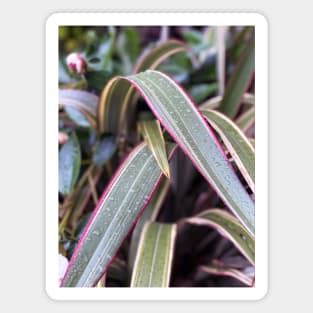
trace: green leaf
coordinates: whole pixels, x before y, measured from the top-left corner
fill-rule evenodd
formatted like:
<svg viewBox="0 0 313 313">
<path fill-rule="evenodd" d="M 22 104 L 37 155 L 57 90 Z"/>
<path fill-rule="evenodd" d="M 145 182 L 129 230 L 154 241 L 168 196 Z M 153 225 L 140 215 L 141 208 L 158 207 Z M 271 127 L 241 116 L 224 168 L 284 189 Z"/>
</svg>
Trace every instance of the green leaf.
<svg viewBox="0 0 313 313">
<path fill-rule="evenodd" d="M 158 120 L 144 120 L 139 123 L 139 128 L 144 139 L 144 140 L 150 149 L 162 171 L 166 177 L 170 178 L 170 172 L 168 160 L 167 158 L 164 139 L 160 124 Z"/>
<path fill-rule="evenodd" d="M 71 259 L 69 266 L 62 283 L 63 287 L 90 287 L 94 286 L 106 270 L 117 251 L 131 229 L 134 223 L 148 202 L 160 179 L 161 171 L 148 147 L 144 144 L 140 144 L 134 149 L 123 163 L 104 192 L 88 223 Z M 170 157 L 173 152 L 173 145 L 169 150 Z"/>
<path fill-rule="evenodd" d="M 135 28 L 131 27 L 125 27 L 123 28 L 122 28 L 117 41 L 117 50 L 123 63 L 124 73 L 128 74 L 131 73 L 132 68 L 135 61 L 136 60 L 139 53 L 139 46 L 140 42 L 137 30 Z"/>
<path fill-rule="evenodd" d="M 168 191 L 170 187 L 170 181 L 164 176 L 163 176 L 156 190 L 140 218 L 139 219 L 132 233 L 131 241 L 129 251 L 129 255 L 128 259 L 129 267 L 132 268 L 134 263 L 140 237 L 144 224 L 148 221 L 155 221 L 163 203 Z"/>
<path fill-rule="evenodd" d="M 218 90 L 218 84 L 216 83 L 213 83 L 209 84 L 201 84 L 192 86 L 189 90 L 189 93 L 192 98 L 195 101 L 193 102 L 199 103 L 201 102 L 214 93 Z"/>
<path fill-rule="evenodd" d="M 224 115 L 216 111 L 212 110 L 202 110 L 202 114 L 206 117 L 208 121 L 221 137 L 223 141 L 233 158 L 243 176 L 249 185 L 252 191 L 254 191 L 255 179 L 255 156 L 254 149 L 248 139 L 244 134 L 237 126 L 237 125 Z"/>
<path fill-rule="evenodd" d="M 99 98 L 95 95 L 91 93 L 82 90 L 72 89 L 59 89 L 59 104 L 64 106 L 65 110 L 71 119 L 80 126 L 87 127 L 91 126 L 91 127 L 95 128 L 96 126 L 95 118 L 96 114 L 96 110 Z"/>
<path fill-rule="evenodd" d="M 199 108 L 203 110 L 208 109 L 217 109 L 219 107 L 222 100 L 222 96 L 218 96 L 211 98 L 207 100 L 201 104 L 200 103 Z"/>
<path fill-rule="evenodd" d="M 131 82 L 139 91 L 143 96 L 157 118 L 166 129 L 172 137 L 188 156 L 202 175 L 215 189 L 221 198 L 225 203 L 241 221 L 247 228 L 251 234 L 254 234 L 254 204 L 250 197 L 235 174 L 213 132 L 187 96 L 175 82 L 163 73 L 151 70 L 125 78 Z"/>
<path fill-rule="evenodd" d="M 174 248 L 174 244 L 176 233 L 176 224 L 166 224 L 151 222 L 153 223 L 146 223 L 141 236 L 137 254 L 132 274 L 131 283 L 131 287 L 168 287 L 170 279 L 172 261 Z"/>
<path fill-rule="evenodd" d="M 242 98 L 242 102 L 250 105 L 253 106 L 255 105 L 255 95 L 250 93 L 244 93 Z"/>
<path fill-rule="evenodd" d="M 126 82 L 116 77 L 109 81 L 106 85 L 101 94 L 101 95 L 98 107 L 97 119 L 98 129 L 100 133 L 108 132 L 109 133 L 117 134 L 120 129 L 126 126 L 126 117 L 132 115 L 134 102 L 133 98 L 135 93 L 132 87 Z M 154 69 L 169 56 L 184 50 L 186 49 L 185 45 L 181 42 L 174 40 L 170 40 L 150 50 L 140 57 L 133 71 L 135 73 L 149 69 Z"/>
<path fill-rule="evenodd" d="M 81 155 L 79 143 L 75 134 L 73 132 L 69 139 L 61 148 L 59 152 L 59 192 L 65 195 L 69 194 L 76 182 L 78 177 L 80 168 L 81 160 Z"/>
<path fill-rule="evenodd" d="M 250 81 L 254 71 L 255 63 L 255 55 L 254 57 L 255 50 L 254 35 L 248 42 L 245 49 L 242 54 L 241 58 L 232 72 L 231 76 L 228 81 L 223 99 L 220 108 L 221 111 L 231 118 L 235 116 L 239 108 L 241 99 Z"/>
<path fill-rule="evenodd" d="M 103 165 L 112 157 L 115 152 L 117 147 L 116 140 L 114 136 L 108 135 L 98 140 L 95 145 L 95 148 L 92 159 L 94 164 L 98 166 L 102 166 Z"/>
<path fill-rule="evenodd" d="M 89 127 L 91 126 L 87 118 L 86 114 L 84 115 L 81 110 L 74 108 L 70 106 L 65 106 L 64 109 L 70 119 L 71 120 L 76 124 L 79 126 L 84 127 Z"/>
<path fill-rule="evenodd" d="M 162 62 L 170 56 L 179 52 L 185 51 L 186 47 L 183 42 L 175 40 L 169 40 L 145 52 L 139 59 L 134 69 L 133 73 L 138 73 L 144 71 L 148 69 L 154 69 Z"/>
<path fill-rule="evenodd" d="M 69 106 L 74 107 L 78 109 L 79 108 L 87 112 L 94 117 L 96 116 L 97 105 L 99 100 L 98 96 L 89 92 L 81 90 L 73 89 L 59 89 L 59 104 L 61 104 L 65 106 Z"/>
<path fill-rule="evenodd" d="M 198 215 L 194 217 L 186 219 L 187 222 L 198 225 L 205 225 L 213 227 L 223 236 L 230 240 L 247 259 L 254 265 L 255 263 L 255 243 L 254 239 L 245 229 L 236 218 L 231 215 L 225 211 L 220 209 L 211 209 L 205 211 Z"/>
<path fill-rule="evenodd" d="M 85 75 L 85 77 L 88 83 L 88 87 L 91 88 L 95 89 L 100 91 L 108 81 L 111 77 L 112 74 L 109 71 L 105 70 L 99 70 L 95 71 L 87 71 Z"/>
<path fill-rule="evenodd" d="M 208 264 L 210 265 L 200 266 L 199 268 L 200 270 L 210 274 L 221 276 L 226 276 L 234 278 L 246 285 L 250 287 L 253 286 L 253 279 L 242 272 L 236 269 L 226 266 L 214 264 Z"/>
<path fill-rule="evenodd" d="M 255 109 L 256 108 L 252 107 L 240 116 L 236 121 L 236 123 L 240 129 L 244 132 L 246 132 L 255 122 Z"/>
</svg>

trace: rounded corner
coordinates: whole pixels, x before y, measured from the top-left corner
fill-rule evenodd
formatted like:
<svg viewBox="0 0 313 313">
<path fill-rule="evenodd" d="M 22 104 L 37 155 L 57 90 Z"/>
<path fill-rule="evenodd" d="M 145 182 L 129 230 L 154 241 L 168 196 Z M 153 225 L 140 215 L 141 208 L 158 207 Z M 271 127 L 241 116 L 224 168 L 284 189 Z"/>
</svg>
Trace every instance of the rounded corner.
<svg viewBox="0 0 313 313">
<path fill-rule="evenodd" d="M 57 12 L 54 12 L 50 13 L 47 17 L 46 15 L 45 22 L 46 28 L 50 27 L 51 26 L 58 25 L 59 23 L 60 17 L 64 14 Z"/>
<path fill-rule="evenodd" d="M 269 23 L 269 21 L 267 17 L 264 13 L 256 12 L 252 14 L 256 15 L 255 16 L 257 23 L 263 24 L 266 27 L 268 27 Z"/>
<path fill-rule="evenodd" d="M 46 295 L 49 299 L 53 301 L 57 301 L 61 300 L 58 296 L 58 292 L 54 291 L 56 290 L 51 288 L 47 285 L 45 287 L 45 291 Z"/>
<path fill-rule="evenodd" d="M 262 301 L 267 297 L 268 293 L 269 290 L 267 285 L 261 287 L 256 290 L 256 297 L 253 299 L 257 301 Z"/>
</svg>

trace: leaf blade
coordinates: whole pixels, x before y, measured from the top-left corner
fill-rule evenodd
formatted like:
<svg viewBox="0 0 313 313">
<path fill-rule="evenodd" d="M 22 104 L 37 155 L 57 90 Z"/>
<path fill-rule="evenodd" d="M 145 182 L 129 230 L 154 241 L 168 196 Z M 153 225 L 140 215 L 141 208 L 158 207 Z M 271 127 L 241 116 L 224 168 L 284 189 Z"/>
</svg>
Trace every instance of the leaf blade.
<svg viewBox="0 0 313 313">
<path fill-rule="evenodd" d="M 130 112 L 134 109 L 129 107 L 132 102 L 133 102 L 134 92 L 133 88 L 118 78 L 114 78 L 108 82 L 102 91 L 97 109 L 97 128 L 100 133 L 109 132 L 116 134 L 121 126 L 125 123 L 126 113 Z M 169 56 L 179 52 L 186 50 L 185 45 L 181 42 L 174 40 L 168 40 L 168 41 L 152 49 L 140 57 L 132 73 L 137 73 L 149 69 L 154 69 Z"/>
<path fill-rule="evenodd" d="M 148 221 L 155 221 L 165 198 L 170 187 L 170 181 L 163 176 L 158 186 L 149 203 L 145 209 L 143 213 L 136 224 L 132 234 L 129 251 L 128 262 L 130 268 L 133 268 L 134 263 L 138 248 L 139 241 L 144 225 Z"/>
<path fill-rule="evenodd" d="M 148 148 L 145 144 L 140 144 L 134 149 L 126 159 L 104 192 L 85 229 L 76 247 L 69 266 L 62 283 L 63 287 L 92 287 L 103 274 L 140 213 L 146 205 L 161 177 L 161 172 L 153 156 Z M 173 152 L 173 145 L 170 149 L 170 156 Z"/>
<path fill-rule="evenodd" d="M 160 124 L 158 120 L 148 120 L 139 122 L 139 127 L 143 136 L 144 140 L 150 149 L 162 171 L 166 177 L 170 178 L 170 170 L 168 161 L 166 153 L 165 143 L 163 135 Z"/>
<path fill-rule="evenodd" d="M 59 161 L 58 159 L 59 167 L 59 192 L 65 195 L 69 194 L 73 188 L 77 180 L 79 173 L 81 161 L 81 156 L 80 147 L 75 133 L 72 133 L 69 139 L 61 148 L 59 152 Z"/>
<path fill-rule="evenodd" d="M 131 82 L 142 95 L 153 112 L 172 137 L 189 157 L 199 171 L 204 177 L 215 189 L 221 198 L 226 204 L 248 229 L 251 234 L 254 234 L 254 203 L 241 184 L 230 165 L 213 132 L 187 96 L 169 77 L 162 73 L 150 70 L 145 72 L 125 78 Z"/>
<path fill-rule="evenodd" d="M 254 191 L 255 183 L 255 156 L 254 149 L 248 139 L 243 133 L 237 126 L 237 125 L 224 115 L 216 111 L 212 110 L 202 110 L 201 112 L 212 126 L 219 134 L 231 154 L 237 165 L 240 171 L 246 180 L 250 187 L 252 191 Z"/>
<path fill-rule="evenodd" d="M 209 209 L 194 217 L 186 219 L 187 222 L 198 225 L 205 225 L 213 227 L 218 230 L 220 234 L 230 240 L 238 249 L 249 261 L 253 266 L 255 263 L 255 246 L 254 239 L 244 228 L 237 219 L 225 211 L 220 209 Z"/>
<path fill-rule="evenodd" d="M 241 98 L 245 91 L 254 71 L 255 61 L 254 54 L 255 48 L 254 39 L 253 35 L 248 42 L 245 49 L 242 54 L 241 58 L 237 64 L 227 84 L 223 98 L 220 108 L 221 112 L 225 113 L 230 118 L 234 117 L 238 110 L 240 103 Z"/>
<path fill-rule="evenodd" d="M 86 111 L 94 117 L 96 116 L 96 110 L 99 99 L 98 96 L 95 95 L 86 91 L 74 89 L 60 89 L 59 92 L 59 103 L 63 105 L 70 105 L 76 108 L 78 108 L 82 109 Z"/>
<path fill-rule="evenodd" d="M 244 132 L 245 132 L 252 126 L 255 121 L 255 109 L 256 108 L 252 107 L 240 116 L 236 121 L 236 123 L 240 129 Z"/>
<path fill-rule="evenodd" d="M 204 265 L 199 267 L 200 270 L 210 274 L 221 276 L 226 276 L 234 278 L 246 285 L 250 287 L 253 285 L 253 279 L 246 275 L 242 272 L 236 269 L 234 269 L 230 267 L 224 266 L 219 266 L 214 264 L 210 264 L 208 265 Z"/>
<path fill-rule="evenodd" d="M 170 278 L 172 258 L 173 258 L 173 249 L 176 232 L 176 224 L 148 223 L 145 224 L 141 237 L 132 275 L 131 283 L 131 287 L 168 287 Z"/>
</svg>

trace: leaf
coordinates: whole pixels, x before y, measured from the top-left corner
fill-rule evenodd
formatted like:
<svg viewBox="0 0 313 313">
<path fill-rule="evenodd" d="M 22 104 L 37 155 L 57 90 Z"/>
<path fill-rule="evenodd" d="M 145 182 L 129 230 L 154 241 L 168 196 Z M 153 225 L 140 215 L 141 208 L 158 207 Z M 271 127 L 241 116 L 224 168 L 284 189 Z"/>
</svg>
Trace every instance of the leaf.
<svg viewBox="0 0 313 313">
<path fill-rule="evenodd" d="M 223 97 L 219 95 L 220 96 L 216 96 L 207 100 L 201 104 L 200 104 L 199 108 L 204 109 L 217 109 L 220 105 L 222 101 Z M 241 102 L 242 100 L 242 103 L 250 105 L 254 105 L 254 95 L 247 93 L 245 93 L 242 97 Z"/>
<path fill-rule="evenodd" d="M 236 121 L 236 123 L 240 129 L 244 132 L 246 132 L 255 122 L 255 109 L 256 108 L 252 107 L 240 116 Z"/>
<path fill-rule="evenodd" d="M 59 192 L 65 195 L 69 194 L 76 182 L 78 177 L 80 168 L 81 160 L 81 155 L 79 143 L 75 134 L 73 132 L 69 139 L 61 148 L 59 152 L 59 161 L 58 159 L 59 167 Z"/>
<path fill-rule="evenodd" d="M 186 50 L 186 47 L 183 42 L 176 40 L 169 40 L 149 50 L 142 55 L 141 56 L 138 61 L 133 71 L 134 74 L 137 73 L 144 71 L 148 69 L 154 69 L 162 62 L 170 56 L 176 53 L 181 52 Z"/>
<path fill-rule="evenodd" d="M 131 73 L 132 68 L 134 63 L 137 58 L 139 52 L 140 44 L 139 40 L 139 36 L 136 29 L 132 27 L 126 27 L 122 28 L 117 41 L 117 50 L 121 59 L 123 63 L 124 73 L 128 74 Z"/>
<path fill-rule="evenodd" d="M 192 86 L 189 90 L 189 93 L 194 102 L 199 103 L 206 99 L 208 97 L 213 94 L 217 91 L 218 87 L 217 83 L 212 83 L 210 84 L 201 84 Z"/>
<path fill-rule="evenodd" d="M 94 286 L 106 270 L 116 253 L 122 243 L 131 229 L 134 223 L 149 201 L 161 177 L 161 171 L 149 149 L 145 144 L 141 144 L 135 147 L 123 163 L 105 190 L 85 229 L 77 245 L 62 283 L 63 287 L 90 287 Z M 170 157 L 174 150 L 172 145 L 169 150 Z"/>
<path fill-rule="evenodd" d="M 200 104 L 199 108 L 203 110 L 208 109 L 217 109 L 219 106 L 222 100 L 222 96 L 219 95 L 219 96 L 214 97 L 207 100 L 201 104 Z"/>
<path fill-rule="evenodd" d="M 101 94 L 98 108 L 97 119 L 98 129 L 100 134 L 106 132 L 116 134 L 121 127 L 125 127 L 125 121 L 126 117 L 131 115 L 134 108 L 130 108 L 130 103 L 134 103 L 133 99 L 135 92 L 128 83 L 116 77 L 107 83 Z M 171 55 L 186 49 L 183 43 L 175 40 L 170 40 L 152 49 L 140 57 L 133 71 L 135 73 L 149 69 L 154 69 L 164 60 Z"/>
<path fill-rule="evenodd" d="M 165 74 L 155 71 L 150 70 L 145 72 L 125 78 L 135 86 L 144 98 L 154 114 L 172 137 L 188 156 L 201 174 L 215 189 L 219 196 L 248 229 L 251 234 L 254 234 L 254 204 L 250 197 L 235 174 L 213 132 L 190 100 L 178 85 Z"/>
<path fill-rule="evenodd" d="M 150 149 L 164 175 L 169 178 L 170 176 L 170 172 L 168 160 L 167 158 L 164 139 L 160 124 L 158 120 L 153 120 L 147 121 L 148 120 L 139 122 L 139 128 L 144 139 L 144 140 Z"/>
<path fill-rule="evenodd" d="M 241 58 L 232 72 L 231 76 L 228 81 L 222 102 L 220 108 L 221 112 L 222 112 L 231 118 L 235 116 L 238 110 L 242 96 L 244 93 L 250 81 L 254 71 L 255 63 L 255 59 L 254 55 L 255 51 L 254 36 L 247 42 L 246 47 L 242 54 Z"/>
<path fill-rule="evenodd" d="M 59 104 L 63 105 L 65 110 L 71 119 L 80 126 L 87 127 L 92 126 L 90 127 L 96 128 L 95 115 L 96 117 L 96 109 L 98 102 L 99 98 L 95 95 L 91 93 L 82 90 L 72 89 L 59 89 Z"/>
<path fill-rule="evenodd" d="M 71 120 L 77 125 L 81 127 L 90 127 L 92 122 L 94 125 L 94 120 L 93 118 L 89 116 L 89 114 L 80 109 L 77 109 L 70 106 L 65 106 L 64 109 L 70 119 Z M 90 120 L 91 122 L 91 123 L 89 122 Z"/>
<path fill-rule="evenodd" d="M 132 268 L 134 263 L 140 237 L 145 222 L 150 221 L 155 221 L 162 205 L 164 200 L 171 185 L 169 180 L 164 176 L 161 179 L 161 180 L 156 189 L 156 190 L 144 211 L 138 221 L 132 233 L 128 259 L 129 267 Z"/>
<path fill-rule="evenodd" d="M 174 242 L 176 234 L 176 224 L 166 224 L 151 222 L 153 223 L 146 223 L 141 236 L 131 279 L 131 287 L 168 287 L 169 285 L 173 255 L 174 247 Z"/>
<path fill-rule="evenodd" d="M 203 212 L 197 216 L 186 219 L 186 222 L 198 225 L 207 225 L 213 227 L 223 236 L 230 240 L 249 261 L 254 265 L 255 263 L 255 244 L 254 239 L 245 229 L 236 218 L 231 215 L 225 211 L 220 209 L 211 209 Z"/>
<path fill-rule="evenodd" d="M 243 133 L 237 126 L 237 125 L 224 115 L 216 111 L 212 110 L 202 110 L 202 114 L 206 117 L 208 121 L 221 137 L 224 143 L 232 156 L 240 171 L 250 187 L 252 191 L 254 191 L 255 181 L 255 157 L 254 148 L 251 144 L 248 139 Z"/>
<path fill-rule="evenodd" d="M 85 75 L 85 77 L 88 83 L 88 87 L 97 90 L 101 91 L 104 86 L 108 81 L 111 77 L 112 74 L 109 71 L 105 70 L 96 70 L 92 71 L 87 71 Z"/>
<path fill-rule="evenodd" d="M 69 106 L 73 107 L 77 109 L 81 109 L 87 112 L 94 117 L 96 116 L 97 105 L 99 100 L 98 96 L 86 91 L 74 89 L 59 89 L 59 104 L 61 104 L 65 106 Z"/>
<path fill-rule="evenodd" d="M 242 97 L 242 102 L 253 106 L 255 105 L 255 95 L 250 93 L 244 93 Z"/>
<path fill-rule="evenodd" d="M 95 148 L 92 159 L 94 164 L 98 166 L 102 166 L 103 165 L 112 157 L 115 152 L 117 147 L 116 140 L 114 136 L 109 135 L 102 138 L 96 142 L 95 147 Z"/>
<path fill-rule="evenodd" d="M 226 276 L 234 278 L 246 285 L 250 287 L 253 286 L 253 279 L 242 272 L 236 269 L 226 266 L 219 265 L 213 264 L 208 264 L 210 265 L 200 266 L 199 269 L 200 270 L 210 274 L 222 276 Z"/>
</svg>

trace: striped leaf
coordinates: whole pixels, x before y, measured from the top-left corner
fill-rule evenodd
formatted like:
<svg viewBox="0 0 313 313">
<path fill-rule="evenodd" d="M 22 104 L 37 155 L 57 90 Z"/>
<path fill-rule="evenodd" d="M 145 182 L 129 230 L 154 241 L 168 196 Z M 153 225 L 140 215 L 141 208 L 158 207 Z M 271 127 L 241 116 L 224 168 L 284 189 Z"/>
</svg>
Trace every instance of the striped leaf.
<svg viewBox="0 0 313 313">
<path fill-rule="evenodd" d="M 254 106 L 255 104 L 255 95 L 253 94 L 248 93 L 244 93 L 242 98 L 242 102 L 251 106 Z"/>
<path fill-rule="evenodd" d="M 219 95 L 217 96 L 216 96 L 207 100 L 200 104 L 199 108 L 204 110 L 205 109 L 216 109 L 221 105 L 223 98 L 223 97 Z M 251 106 L 252 104 L 254 107 L 255 96 L 252 94 L 248 93 L 244 93 L 241 100 L 242 103 L 246 104 Z"/>
<path fill-rule="evenodd" d="M 253 35 L 247 43 L 246 47 L 242 54 L 241 58 L 234 69 L 228 82 L 226 88 L 220 108 L 221 111 L 231 118 L 235 116 L 239 108 L 240 103 L 242 96 L 247 88 L 253 74 L 255 65 L 255 55 L 254 57 L 255 49 L 254 37 Z"/>
<path fill-rule="evenodd" d="M 91 93 L 82 90 L 70 89 L 59 89 L 59 104 L 63 106 L 71 119 L 79 125 L 81 126 L 88 126 L 89 123 L 91 127 L 96 128 L 96 122 L 95 118 L 96 114 L 96 109 L 98 104 L 99 98 L 95 95 Z"/>
<path fill-rule="evenodd" d="M 254 234 L 254 204 L 250 197 L 235 174 L 212 130 L 187 96 L 175 82 L 163 73 L 149 70 L 145 72 L 122 79 L 126 79 L 135 86 L 144 98 L 157 118 L 177 143 L 188 156 L 202 175 L 215 189 L 221 198 L 225 203 L 248 229 L 251 234 Z"/>
<path fill-rule="evenodd" d="M 240 129 L 244 132 L 246 132 L 255 122 L 255 109 L 256 108 L 252 107 L 240 116 L 236 121 L 236 123 Z"/>
<path fill-rule="evenodd" d="M 176 224 L 148 223 L 145 224 L 140 240 L 131 279 L 131 287 L 168 287 L 169 285 L 175 238 L 176 234 Z"/>
<path fill-rule="evenodd" d="M 100 100 L 98 107 L 97 120 L 98 131 L 101 133 L 106 132 L 116 134 L 121 128 L 125 127 L 125 121 L 126 117 L 131 115 L 132 111 L 134 110 L 133 106 L 135 94 L 134 89 L 124 81 L 117 77 L 110 80 L 101 93 Z M 133 73 L 137 73 L 149 69 L 154 69 L 169 56 L 184 50 L 186 49 L 183 43 L 175 40 L 169 40 L 145 53 L 138 61 L 134 69 Z"/>
<path fill-rule="evenodd" d="M 225 266 L 213 264 L 208 264 L 210 265 L 200 266 L 199 269 L 200 270 L 213 275 L 224 276 L 226 276 L 234 278 L 246 285 L 250 287 L 253 286 L 253 278 L 250 277 L 243 273 L 243 272 L 233 268 Z"/>
<path fill-rule="evenodd" d="M 186 50 L 186 47 L 184 43 L 180 41 L 171 39 L 153 48 L 142 54 L 134 68 L 133 73 L 138 73 L 144 71 L 148 69 L 154 69 L 162 62 L 170 56 L 176 53 L 181 52 Z"/>
<path fill-rule="evenodd" d="M 247 259 L 254 265 L 255 263 L 255 243 L 254 239 L 245 229 L 239 222 L 237 219 L 225 211 L 220 209 L 211 209 L 205 211 L 198 215 L 194 217 L 186 219 L 187 222 L 198 225 L 205 225 L 210 226 L 214 228 L 223 236 L 230 240 Z"/>
<path fill-rule="evenodd" d="M 161 171 L 148 147 L 143 143 L 134 148 L 118 170 L 100 199 L 97 206 L 89 220 L 71 258 L 69 266 L 62 283 L 63 287 L 90 287 L 94 286 L 106 270 L 126 236 L 129 232 L 142 211 L 149 201 L 161 177 Z M 173 145 L 169 150 L 170 156 L 173 152 Z"/>
<path fill-rule="evenodd" d="M 135 260 L 136 252 L 137 254 L 139 240 L 143 229 L 144 224 L 148 221 L 155 221 L 162 205 L 166 195 L 170 187 L 170 181 L 164 175 L 161 180 L 156 189 L 156 190 L 144 211 L 138 221 L 132 233 L 131 241 L 130 245 L 128 263 L 129 261 L 129 267 L 132 268 Z"/>
<path fill-rule="evenodd" d="M 164 139 L 160 124 L 158 120 L 146 120 L 139 123 L 139 128 L 144 140 L 150 149 L 162 171 L 166 177 L 170 178 L 170 172 L 168 160 L 167 158 Z"/>
<path fill-rule="evenodd" d="M 237 126 L 237 125 L 224 115 L 216 111 L 212 110 L 202 110 L 202 113 L 206 118 L 211 125 L 217 132 L 221 137 L 224 143 L 231 154 L 240 171 L 250 187 L 252 191 L 254 191 L 255 181 L 255 157 L 254 148 L 251 144 L 248 139 L 243 133 Z"/>
</svg>

